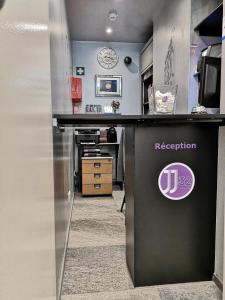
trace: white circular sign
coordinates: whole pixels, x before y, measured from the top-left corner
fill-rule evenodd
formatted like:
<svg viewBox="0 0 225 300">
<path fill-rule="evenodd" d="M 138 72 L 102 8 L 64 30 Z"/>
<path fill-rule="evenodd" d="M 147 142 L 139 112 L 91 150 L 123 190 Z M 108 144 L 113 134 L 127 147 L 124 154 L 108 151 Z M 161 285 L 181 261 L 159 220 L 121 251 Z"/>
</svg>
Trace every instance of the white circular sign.
<svg viewBox="0 0 225 300">
<path fill-rule="evenodd" d="M 158 185 L 161 192 L 165 197 L 171 200 L 181 200 L 189 196 L 193 190 L 195 185 L 195 176 L 193 172 L 190 167 L 185 164 L 181 163 L 173 163 L 168 165 L 161 171 L 161 172 L 158 179 Z"/>
</svg>

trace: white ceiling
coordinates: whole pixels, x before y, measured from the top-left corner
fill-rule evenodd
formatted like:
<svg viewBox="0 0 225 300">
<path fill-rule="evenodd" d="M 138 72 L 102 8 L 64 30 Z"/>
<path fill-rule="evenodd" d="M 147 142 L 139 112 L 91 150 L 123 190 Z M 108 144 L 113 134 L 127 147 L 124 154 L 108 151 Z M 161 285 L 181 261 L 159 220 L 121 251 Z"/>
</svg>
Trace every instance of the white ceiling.
<svg viewBox="0 0 225 300">
<path fill-rule="evenodd" d="M 153 17 L 164 0 L 66 0 L 68 20 L 71 39 L 73 40 L 86 41 L 98 41 L 121 42 L 146 42 L 149 38 L 151 36 L 153 23 L 152 22 Z M 110 22 L 108 18 L 108 14 L 111 9 L 116 9 L 119 15 L 116 22 Z M 113 27 L 113 32 L 111 35 L 107 35 L 105 31 L 107 26 Z"/>
</svg>

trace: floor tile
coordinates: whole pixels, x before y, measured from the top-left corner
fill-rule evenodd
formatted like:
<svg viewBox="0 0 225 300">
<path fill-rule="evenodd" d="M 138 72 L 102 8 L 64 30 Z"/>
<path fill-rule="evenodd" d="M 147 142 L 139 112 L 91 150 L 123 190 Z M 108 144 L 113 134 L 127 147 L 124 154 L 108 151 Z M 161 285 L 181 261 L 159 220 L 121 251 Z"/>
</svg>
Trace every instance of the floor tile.
<svg viewBox="0 0 225 300">
<path fill-rule="evenodd" d="M 136 288 L 130 291 L 130 299 L 135 300 L 161 300 L 160 298 L 158 289 L 155 287 L 145 287 L 143 288 Z"/>
<path fill-rule="evenodd" d="M 110 218 L 106 218 L 98 219 L 100 218 L 85 219 L 75 220 L 71 222 L 71 229 L 69 243 L 69 248 L 82 247 L 102 246 L 117 245 L 124 245 L 125 235 L 124 228 L 124 224 L 125 220 L 124 217 L 116 216 L 111 216 Z"/>
<path fill-rule="evenodd" d="M 194 283 L 138 288 L 134 289 L 127 269 L 125 255 L 125 222 L 124 215 L 119 212 L 124 197 L 124 193 L 120 191 L 113 192 L 113 197 L 97 197 L 93 198 L 83 197 L 76 197 L 73 213 L 69 241 L 69 248 L 67 252 L 64 280 L 62 290 L 63 295 L 61 300 L 222 300 L 222 293 L 213 282 Z"/>
<path fill-rule="evenodd" d="M 193 283 L 173 285 L 161 287 L 158 287 L 159 293 L 162 300 L 216 300 L 222 300 L 222 294 L 221 292 L 213 282 L 205 282 L 201 283 Z"/>
<path fill-rule="evenodd" d="M 73 294 L 77 294 L 106 291 L 115 291 L 126 290 L 132 287 L 131 281 L 127 271 L 125 259 L 125 246 L 111 246 L 107 247 L 88 247 L 84 248 L 68 249 L 67 254 L 63 287 L 62 294 L 66 295 Z"/>
<path fill-rule="evenodd" d="M 64 300 L 128 300 L 130 299 L 130 292 L 128 291 L 120 291 L 118 292 L 108 292 L 92 293 L 80 294 L 69 296 L 72 298 Z M 65 299 L 61 299 L 63 300 Z"/>
<path fill-rule="evenodd" d="M 97 218 L 101 219 L 102 218 L 108 217 L 115 216 L 117 208 L 116 202 L 111 197 L 109 198 L 105 197 L 105 198 L 100 197 L 99 199 L 93 199 L 87 198 L 79 200 L 75 200 L 74 206 L 73 210 L 74 212 L 72 216 L 72 221 L 88 218 L 88 219 Z"/>
<path fill-rule="evenodd" d="M 125 291 L 108 292 L 94 293 L 85 294 L 73 295 L 69 300 L 160 300 L 159 294 L 156 288 L 140 288 L 138 289 L 133 289 Z"/>
</svg>

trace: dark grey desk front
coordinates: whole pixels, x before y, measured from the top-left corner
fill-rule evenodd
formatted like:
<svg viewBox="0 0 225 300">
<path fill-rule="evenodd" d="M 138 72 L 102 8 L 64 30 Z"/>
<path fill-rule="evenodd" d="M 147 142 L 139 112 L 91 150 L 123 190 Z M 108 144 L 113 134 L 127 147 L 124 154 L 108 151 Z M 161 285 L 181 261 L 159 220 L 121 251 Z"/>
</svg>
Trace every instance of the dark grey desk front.
<svg viewBox="0 0 225 300">
<path fill-rule="evenodd" d="M 211 280 L 214 272 L 217 181 L 218 132 L 219 126 L 225 126 L 225 115 L 198 116 L 185 115 L 183 116 L 153 116 L 149 117 L 135 116 L 120 116 L 116 118 L 103 116 L 93 116 L 89 119 L 88 124 L 116 124 L 126 126 L 125 141 L 126 154 L 125 175 L 126 210 L 126 251 L 127 263 L 135 286 L 139 286 Z M 87 116 L 69 116 L 58 118 L 58 125 L 63 126 L 68 126 L 72 124 L 87 124 Z"/>
</svg>

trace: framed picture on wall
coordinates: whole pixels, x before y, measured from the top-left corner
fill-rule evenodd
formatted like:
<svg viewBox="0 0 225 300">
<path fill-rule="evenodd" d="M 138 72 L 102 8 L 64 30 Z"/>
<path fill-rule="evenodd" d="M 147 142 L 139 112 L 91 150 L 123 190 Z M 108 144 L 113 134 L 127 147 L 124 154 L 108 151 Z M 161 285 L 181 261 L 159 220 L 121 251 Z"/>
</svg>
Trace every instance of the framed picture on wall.
<svg viewBox="0 0 225 300">
<path fill-rule="evenodd" d="M 118 75 L 96 75 L 95 78 L 95 89 L 96 97 L 121 97 L 122 95 L 122 76 Z"/>
</svg>

